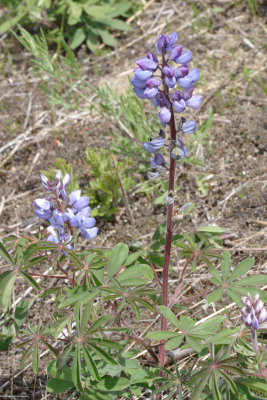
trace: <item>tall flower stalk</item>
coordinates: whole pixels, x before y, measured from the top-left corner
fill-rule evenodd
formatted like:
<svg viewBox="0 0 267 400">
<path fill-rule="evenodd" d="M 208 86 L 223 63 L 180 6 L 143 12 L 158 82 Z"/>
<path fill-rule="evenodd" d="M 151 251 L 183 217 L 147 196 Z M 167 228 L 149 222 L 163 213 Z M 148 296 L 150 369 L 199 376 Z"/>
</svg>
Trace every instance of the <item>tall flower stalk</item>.
<svg viewBox="0 0 267 400">
<path fill-rule="evenodd" d="M 184 51 L 182 45 L 177 45 L 177 35 L 175 32 L 168 36 L 163 34 L 158 36 L 156 44 L 157 52 L 160 56 L 161 60 L 152 52 L 148 52 L 146 56 L 136 61 L 138 67 L 134 69 L 134 77 L 130 80 L 133 86 L 133 89 L 139 98 L 144 99 L 150 99 L 155 108 L 159 108 L 158 113 L 158 117 L 163 128 L 169 125 L 170 129 L 170 138 L 168 146 L 169 152 L 169 168 L 164 157 L 159 151 L 166 145 L 165 132 L 161 129 L 158 137 L 150 139 L 150 141 L 143 143 L 143 147 L 147 152 L 151 154 L 150 164 L 151 168 L 148 172 L 148 179 L 157 179 L 160 175 L 163 168 L 168 168 L 169 174 L 168 195 L 165 201 L 167 208 L 167 216 L 165 250 L 163 270 L 162 295 L 162 304 L 168 307 L 168 280 L 172 241 L 173 229 L 172 218 L 173 214 L 175 187 L 175 172 L 176 162 L 184 157 L 188 158 L 188 152 L 183 143 L 182 137 L 180 133 L 193 133 L 197 130 L 197 126 L 194 120 L 187 121 L 183 116 L 176 125 L 175 113 L 181 114 L 186 108 L 197 109 L 201 104 L 202 100 L 202 96 L 198 95 L 193 95 L 194 85 L 199 80 L 199 72 L 197 68 L 190 70 L 188 64 L 192 59 L 192 52 L 188 50 Z M 161 344 L 159 356 L 160 364 L 164 367 L 165 349 L 164 343 Z M 167 330 L 167 319 L 162 315 L 161 324 L 161 330 Z M 177 90 L 178 85 L 182 90 Z"/>
</svg>

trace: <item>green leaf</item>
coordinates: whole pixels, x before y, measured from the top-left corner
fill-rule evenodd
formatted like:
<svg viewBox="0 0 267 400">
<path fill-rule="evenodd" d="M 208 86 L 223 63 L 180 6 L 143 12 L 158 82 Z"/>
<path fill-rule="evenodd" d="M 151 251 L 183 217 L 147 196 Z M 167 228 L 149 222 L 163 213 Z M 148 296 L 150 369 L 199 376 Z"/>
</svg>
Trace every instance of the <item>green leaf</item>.
<svg viewBox="0 0 267 400">
<path fill-rule="evenodd" d="M 225 329 L 216 334 L 212 337 L 210 341 L 214 344 L 231 344 L 236 341 L 235 333 L 236 333 L 241 330 L 240 329 L 239 327 L 237 328 L 231 328 Z"/>
<path fill-rule="evenodd" d="M 116 276 L 116 279 L 120 282 L 127 280 L 132 280 L 130 279 L 138 278 L 141 276 L 146 276 L 152 272 L 152 276 L 153 275 L 153 271 L 152 271 L 150 266 L 146 264 L 137 264 L 125 269 L 127 270 L 120 273 Z"/>
<path fill-rule="evenodd" d="M 127 245 L 123 243 L 118 243 L 112 250 L 108 263 L 106 280 L 109 281 L 123 264 L 126 259 L 127 259 L 129 251 L 129 249 Z"/>
<path fill-rule="evenodd" d="M 213 302 L 215 302 L 221 299 L 221 298 L 223 294 L 224 289 L 223 288 L 219 288 L 215 290 L 207 296 L 207 300 L 209 304 Z"/>
<path fill-rule="evenodd" d="M 87 25 L 86 28 L 87 32 L 87 36 L 86 43 L 87 47 L 94 53 L 100 44 L 97 33 Z"/>
<path fill-rule="evenodd" d="M 251 268 L 254 264 L 254 259 L 250 258 L 247 258 L 237 265 L 233 271 L 230 275 L 228 282 L 231 282 L 236 279 L 240 277 L 250 270 Z"/>
<path fill-rule="evenodd" d="M 80 22 L 82 13 L 82 4 L 80 4 L 77 2 L 76 2 L 69 0 L 69 4 L 68 13 L 69 17 L 68 18 L 68 24 L 70 25 L 74 25 Z"/>
<path fill-rule="evenodd" d="M 99 29 L 98 27 L 98 33 L 100 36 L 103 42 L 107 45 L 113 47 L 115 47 L 117 43 L 116 39 L 106 30 L 104 29 Z"/>
<path fill-rule="evenodd" d="M 61 373 L 59 373 L 57 366 L 57 362 L 56 360 L 52 360 L 49 364 L 47 368 L 47 373 L 53 377 L 54 378 L 56 378 L 67 381 L 72 381 L 72 375 L 71 368 L 67 366 L 64 366 Z"/>
<path fill-rule="evenodd" d="M 208 370 L 204 370 L 203 373 L 204 376 L 201 378 L 196 387 L 192 395 L 191 399 L 193 400 L 197 400 L 201 399 L 201 395 L 203 391 L 205 388 L 206 384 L 207 384 L 210 377 L 210 374 Z M 194 376 L 193 377 L 194 379 Z"/>
<path fill-rule="evenodd" d="M 173 338 L 181 335 L 176 332 L 166 331 L 153 331 L 155 332 L 151 332 L 145 336 L 148 337 L 146 338 L 153 340 L 161 340 Z"/>
<path fill-rule="evenodd" d="M 6 261 L 13 266 L 15 265 L 13 260 L 4 246 L 0 241 L 0 256 Z"/>
<path fill-rule="evenodd" d="M 177 334 L 176 337 L 173 338 L 168 340 L 165 345 L 165 349 L 168 351 L 169 350 L 177 349 L 180 345 L 183 339 L 184 335 L 182 334 Z"/>
<path fill-rule="evenodd" d="M 26 300 L 21 300 L 16 307 L 15 311 L 14 316 L 15 327 L 16 331 L 22 326 L 25 320 L 26 315 L 29 308 L 33 303 L 30 304 L 30 306 Z"/>
<path fill-rule="evenodd" d="M 72 379 L 74 384 L 77 389 L 81 391 L 83 390 L 81 380 L 81 370 L 80 351 L 80 346 L 78 346 L 75 348 L 72 366 Z"/>
<path fill-rule="evenodd" d="M 10 335 L 0 334 L 0 352 L 3 351 L 7 351 L 14 338 L 14 335 Z"/>
<path fill-rule="evenodd" d="M 219 315 L 209 319 L 204 322 L 200 323 L 199 325 L 194 328 L 194 333 L 199 331 L 206 332 L 207 334 L 216 332 L 220 327 L 220 325 L 226 318 L 226 316 L 223 316 Z"/>
<path fill-rule="evenodd" d="M 260 275 L 255 275 L 240 279 L 237 281 L 235 283 L 236 286 L 240 286 L 261 285 L 266 285 L 267 283 L 267 275 L 259 274 Z"/>
<path fill-rule="evenodd" d="M 123 1 L 125 2 L 119 2 L 118 4 L 114 4 L 113 9 L 114 7 L 114 11 L 110 12 L 108 16 L 110 17 L 108 18 L 112 18 L 123 15 L 123 14 L 131 8 L 131 3 L 127 1 Z"/>
<path fill-rule="evenodd" d="M 5 286 L 2 291 L 2 307 L 4 312 L 8 310 L 10 299 L 12 291 L 17 275 L 17 274 L 12 272 L 9 276 L 9 278 Z"/>
<path fill-rule="evenodd" d="M 28 269 L 34 266 L 35 265 L 40 263 L 46 260 L 48 258 L 44 256 L 39 256 L 37 257 L 36 257 L 30 260 L 23 268 L 23 270 Z"/>
<path fill-rule="evenodd" d="M 130 381 L 127 379 L 123 377 L 116 377 L 106 376 L 101 379 L 101 381 L 96 383 L 95 387 L 99 390 L 110 392 L 114 392 L 121 391 L 126 388 L 130 386 Z"/>
<path fill-rule="evenodd" d="M 116 365 L 117 365 L 117 362 L 105 351 L 101 348 L 97 346 L 94 344 L 90 344 L 90 346 L 103 360 L 109 364 Z"/>
<path fill-rule="evenodd" d="M 101 327 L 103 328 L 106 323 L 106 321 L 110 319 L 110 314 L 106 314 L 101 317 L 91 325 L 89 329 L 87 329 L 86 333 L 89 334 L 91 334 L 99 330 L 100 326 Z"/>
<path fill-rule="evenodd" d="M 66 316 L 62 318 L 57 321 L 56 322 L 56 329 L 54 333 L 54 337 L 56 341 L 58 337 L 69 321 L 72 317 L 69 315 Z"/>
<path fill-rule="evenodd" d="M 203 347 L 200 342 L 200 341 L 197 340 L 190 336 L 186 336 L 186 341 L 189 345 L 191 347 L 198 353 L 200 353 L 202 351 Z"/>
<path fill-rule="evenodd" d="M 231 265 L 231 257 L 230 253 L 225 251 L 224 253 L 223 251 L 222 257 L 221 268 L 223 280 L 225 282 L 230 271 Z"/>
<path fill-rule="evenodd" d="M 38 342 L 35 346 L 33 354 L 33 358 L 32 365 L 33 371 L 36 375 L 38 374 L 39 360 L 39 351 Z"/>
<path fill-rule="evenodd" d="M 89 4 L 83 4 L 83 8 L 86 14 L 98 21 L 103 19 L 103 17 L 108 16 L 112 12 L 112 8 L 108 6 L 103 6 L 93 5 L 93 6 Z"/>
<path fill-rule="evenodd" d="M 17 15 L 13 18 L 9 19 L 0 25 L 0 34 L 1 34 L 7 31 L 13 27 L 15 25 L 23 18 L 26 16 L 27 12 L 26 12 L 24 7 L 20 9 L 18 15 Z"/>
<path fill-rule="evenodd" d="M 99 19 L 99 23 L 100 22 L 103 24 L 118 30 L 127 31 L 131 31 L 132 29 L 132 27 L 128 24 L 118 19 L 108 19 L 110 20 L 103 19 Z"/>
<path fill-rule="evenodd" d="M 63 371 L 63 367 L 65 367 L 65 363 L 66 364 L 72 350 L 74 346 L 74 344 L 75 343 L 71 342 L 64 348 L 63 352 L 59 358 L 58 358 L 57 362 L 57 366 L 59 374 Z"/>
<path fill-rule="evenodd" d="M 210 271 L 213 277 L 212 279 L 212 283 L 215 283 L 219 285 L 222 283 L 222 280 L 218 271 L 214 268 L 212 268 L 211 271 Z"/>
<path fill-rule="evenodd" d="M 71 48 L 69 49 L 75 49 L 81 45 L 85 40 L 86 38 L 86 34 L 83 28 L 77 28 L 75 32 L 71 39 L 69 47 Z"/>
<path fill-rule="evenodd" d="M 29 285 L 35 289 L 35 290 L 40 291 L 41 289 L 37 282 L 34 279 L 34 278 L 25 272 L 22 272 L 21 270 L 21 274 Z"/>
<path fill-rule="evenodd" d="M 79 292 L 76 294 L 71 295 L 73 296 L 68 297 L 60 304 L 58 308 L 60 309 L 65 308 L 79 301 L 83 301 L 81 302 L 86 303 L 89 301 L 93 300 L 97 295 L 99 291 L 100 290 L 96 289 L 92 292 L 89 292 L 89 290 L 87 287 L 87 291 Z"/>
<path fill-rule="evenodd" d="M 74 386 L 73 382 L 71 381 L 64 380 L 59 378 L 50 378 L 47 382 L 46 388 L 48 392 L 56 394 L 64 392 L 73 388 Z"/>
<path fill-rule="evenodd" d="M 181 330 L 181 325 L 174 313 L 168 308 L 162 305 L 163 306 L 159 306 L 159 309 L 162 315 L 171 323 L 180 330 Z"/>
<path fill-rule="evenodd" d="M 222 234 L 226 231 L 224 229 L 217 226 L 207 226 L 203 227 L 199 228 L 198 227 L 197 232 L 203 232 L 215 234 Z"/>
<path fill-rule="evenodd" d="M 32 343 L 28 349 L 26 350 L 20 363 L 20 369 L 23 369 L 26 361 L 29 356 L 31 351 L 32 351 L 32 349 L 35 345 L 35 343 Z"/>
<path fill-rule="evenodd" d="M 90 373 L 93 378 L 94 379 L 98 381 L 101 379 L 96 366 L 93 360 L 93 359 L 88 351 L 84 345 L 83 347 L 83 353 L 86 364 L 88 369 Z"/>
</svg>

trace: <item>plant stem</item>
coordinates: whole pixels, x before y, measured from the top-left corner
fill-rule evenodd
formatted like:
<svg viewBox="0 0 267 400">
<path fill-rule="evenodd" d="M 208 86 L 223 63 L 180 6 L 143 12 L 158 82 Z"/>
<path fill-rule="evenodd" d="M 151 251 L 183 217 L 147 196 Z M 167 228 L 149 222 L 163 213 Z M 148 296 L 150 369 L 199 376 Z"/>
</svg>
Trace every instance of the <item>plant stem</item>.
<svg viewBox="0 0 267 400">
<path fill-rule="evenodd" d="M 169 302 L 168 307 L 171 309 L 174 304 L 176 303 L 176 299 L 180 293 L 181 291 L 183 280 L 184 275 L 187 267 L 190 263 L 194 257 L 194 255 L 187 260 L 187 261 L 183 269 L 178 282 L 178 285 L 173 296 L 171 298 Z"/>
<path fill-rule="evenodd" d="M 257 334 L 256 330 L 252 327 L 251 326 L 251 331 L 252 341 L 253 347 L 256 354 L 256 357 L 258 357 L 259 353 L 259 348 L 257 338 Z M 267 370 L 262 362 L 258 362 L 258 364 L 261 376 L 260 374 L 260 376 L 266 380 L 267 380 Z"/>
<path fill-rule="evenodd" d="M 164 261 L 163 270 L 163 274 L 162 297 L 162 303 L 164 306 L 168 306 L 168 283 L 169 267 L 172 239 L 173 232 L 172 225 L 173 208 L 173 204 L 168 204 L 167 217 L 166 236 L 165 249 Z M 171 156 L 171 149 L 170 152 L 170 159 L 169 182 L 169 193 L 174 193 L 175 171 L 176 162 Z M 176 132 L 174 114 L 173 109 L 171 104 L 170 108 L 171 114 L 170 124 L 171 140 L 176 142 Z M 164 366 L 165 354 L 165 347 L 164 342 L 160 347 L 159 358 L 161 366 Z M 163 315 L 161 318 L 161 330 L 167 330 L 167 320 Z M 168 98 L 168 89 L 165 84 L 163 76 L 165 97 Z"/>
</svg>

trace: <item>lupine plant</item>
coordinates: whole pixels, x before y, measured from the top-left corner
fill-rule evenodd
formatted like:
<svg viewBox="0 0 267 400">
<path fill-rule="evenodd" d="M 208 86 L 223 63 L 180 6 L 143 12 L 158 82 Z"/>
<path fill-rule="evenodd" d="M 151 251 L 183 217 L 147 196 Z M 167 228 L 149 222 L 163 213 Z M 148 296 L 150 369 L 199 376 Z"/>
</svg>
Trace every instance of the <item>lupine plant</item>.
<svg viewBox="0 0 267 400">
<path fill-rule="evenodd" d="M 199 72 L 197 68 L 190 70 L 188 66 L 193 57 L 192 52 L 188 50 L 183 51 L 183 45 L 177 45 L 177 34 L 173 33 L 168 36 L 163 34 L 158 37 L 156 46 L 157 52 L 161 57 L 160 62 L 154 52 L 148 52 L 146 57 L 141 58 L 136 62 L 138 66 L 134 71 L 134 77 L 130 80 L 133 86 L 133 89 L 139 98 L 144 99 L 151 99 L 154 107 L 159 108 L 158 115 L 161 125 L 165 128 L 168 124 L 170 128 L 170 136 L 168 145 L 169 151 L 169 175 L 168 196 L 166 197 L 167 213 L 167 217 L 165 251 L 163 271 L 163 288 L 162 299 L 164 307 L 168 305 L 168 279 L 171 249 L 172 238 L 175 227 L 172 221 L 174 202 L 174 195 L 175 171 L 176 161 L 184 157 L 188 158 L 188 152 L 184 145 L 180 132 L 192 134 L 198 129 L 195 120 L 187 120 L 182 116 L 178 124 L 176 124 L 175 117 L 175 111 L 178 115 L 188 108 L 196 109 L 200 107 L 202 100 L 202 96 L 198 95 L 193 95 L 194 85 L 199 80 Z M 152 170 L 147 173 L 150 180 L 159 177 L 162 168 L 166 168 L 166 163 L 164 157 L 159 151 L 165 144 L 166 139 L 164 131 L 161 129 L 159 137 L 152 139 L 148 142 L 143 143 L 144 149 L 151 154 L 150 163 Z M 160 361 L 162 366 L 164 365 L 165 349 L 163 344 L 160 348 Z M 167 321 L 164 315 L 162 315 L 161 330 L 166 330 L 167 326 Z M 182 90 L 177 90 L 177 84 Z"/>
<path fill-rule="evenodd" d="M 201 95 L 193 95 L 194 86 L 200 76 L 197 69 L 188 69 L 193 54 L 176 44 L 177 36 L 173 34 L 158 36 L 156 47 L 158 56 L 151 52 L 138 61 L 131 83 L 138 98 L 153 100 L 162 129 L 141 144 L 150 157 L 150 167 L 146 175 L 152 181 L 164 179 L 163 169 L 168 175 L 168 193 L 165 199 L 168 220 L 157 228 L 148 246 L 134 239 L 130 245 L 118 243 L 110 250 L 94 249 L 94 240 L 98 234 L 97 222 L 91 215 L 88 196 L 83 196 L 80 189 L 72 187 L 70 174 L 57 172 L 55 178 L 42 173 L 40 177 L 45 194 L 34 200 L 33 211 L 43 227 L 36 234 L 19 237 L 7 236 L 0 245 L 0 255 L 6 268 L 0 276 L 0 303 L 3 312 L 1 318 L 0 351 L 6 351 L 12 344 L 23 349 L 21 369 L 31 357 L 33 373 L 38 374 L 43 348 L 51 353 L 47 371 L 50 377 L 45 388 L 54 395 L 65 392 L 66 398 L 76 398 L 80 400 L 134 399 L 144 394 L 159 399 L 175 399 L 190 398 L 194 400 L 250 400 L 267 398 L 266 356 L 262 331 L 267 319 L 267 312 L 264 306 L 267 296 L 260 286 L 267 284 L 267 276 L 262 274 L 243 276 L 254 266 L 254 260 L 249 258 L 232 267 L 229 252 L 221 252 L 222 244 L 220 235 L 225 231 L 218 227 L 202 227 L 193 232 L 176 232 L 193 208 L 192 204 L 185 204 L 174 214 L 176 195 L 174 188 L 176 162 L 188 156 L 183 134 L 193 134 L 197 128 L 195 120 L 182 117 L 176 122 L 177 115 L 184 111 L 198 108 L 202 100 Z M 34 300 L 28 303 L 25 297 L 17 303 L 12 301 L 12 292 L 18 277 L 38 293 L 40 303 L 52 295 L 54 308 L 51 320 L 44 325 L 40 314 L 32 321 L 26 316 L 29 309 L 34 310 Z M 180 298 L 186 273 L 192 276 L 200 263 L 205 265 L 209 283 L 208 289 L 193 296 Z M 200 321 L 192 317 L 188 305 L 195 299 L 204 299 L 218 310 Z M 138 319 L 150 312 L 156 323 L 161 315 L 160 330 L 149 329 L 145 337 L 139 333 Z M 173 248 L 183 262 L 182 272 L 176 273 Z M 237 317 L 238 324 L 225 326 L 228 310 L 230 316 Z M 168 282 L 170 273 L 174 281 L 174 293 L 170 293 Z M 178 364 L 184 353 L 191 356 L 190 361 Z M 46 280 L 58 283 L 47 288 Z M 166 132 L 166 127 L 170 127 L 170 138 Z M 90 250 L 86 247 L 90 240 Z M 165 147 L 169 157 L 164 154 Z"/>
</svg>

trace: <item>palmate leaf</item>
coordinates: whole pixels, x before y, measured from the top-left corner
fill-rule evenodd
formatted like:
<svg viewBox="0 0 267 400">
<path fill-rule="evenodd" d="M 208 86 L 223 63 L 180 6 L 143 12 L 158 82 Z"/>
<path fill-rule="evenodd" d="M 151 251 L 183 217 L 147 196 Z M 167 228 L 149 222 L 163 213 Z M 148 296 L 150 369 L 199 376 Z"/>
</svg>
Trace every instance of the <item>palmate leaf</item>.
<svg viewBox="0 0 267 400">
<path fill-rule="evenodd" d="M 93 378 L 94 379 L 98 381 L 101 379 L 96 366 L 93 359 L 90 354 L 86 347 L 84 346 L 82 347 L 83 351 L 83 355 L 88 369 L 90 373 Z"/>
<path fill-rule="evenodd" d="M 5 285 L 2 290 L 2 297 L 1 299 L 2 307 L 5 312 L 7 311 L 9 307 L 12 290 L 17 276 L 17 274 L 12 271 L 11 270 L 9 274 L 5 276 Z"/>
<path fill-rule="evenodd" d="M 80 351 L 80 347 L 81 346 L 77 345 L 74 352 L 72 367 L 72 380 L 76 388 L 81 391 L 83 390 L 81 379 L 81 368 Z"/>
<path fill-rule="evenodd" d="M 248 258 L 244 260 L 235 267 L 233 271 L 230 275 L 228 279 L 228 282 L 231 282 L 238 278 L 239 278 L 251 269 L 251 268 L 254 264 L 254 260 L 252 258 Z"/>
<path fill-rule="evenodd" d="M 112 250 L 108 263 L 107 272 L 107 276 L 106 278 L 107 282 L 110 280 L 123 264 L 126 259 L 127 259 L 129 251 L 129 249 L 127 245 L 123 243 L 118 243 Z"/>
<path fill-rule="evenodd" d="M 13 266 L 14 266 L 14 262 L 13 260 L 6 249 L 2 242 L 0 242 L 0 256 L 6 261 Z"/>
</svg>

